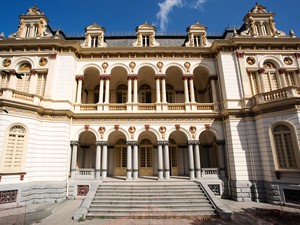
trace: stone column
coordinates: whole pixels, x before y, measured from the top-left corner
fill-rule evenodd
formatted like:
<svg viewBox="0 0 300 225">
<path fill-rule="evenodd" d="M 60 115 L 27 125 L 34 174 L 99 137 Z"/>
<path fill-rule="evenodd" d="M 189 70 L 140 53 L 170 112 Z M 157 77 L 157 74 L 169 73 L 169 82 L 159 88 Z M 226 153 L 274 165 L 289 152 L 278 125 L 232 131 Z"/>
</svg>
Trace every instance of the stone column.
<svg viewBox="0 0 300 225">
<path fill-rule="evenodd" d="M 156 83 L 156 103 L 160 103 L 161 102 L 160 97 L 161 99 L 160 94 L 160 75 L 156 75 L 155 77 Z"/>
<path fill-rule="evenodd" d="M 189 76 L 188 81 L 189 79 L 190 94 L 190 98 L 192 103 L 195 103 L 195 98 L 194 89 L 193 76 Z"/>
<path fill-rule="evenodd" d="M 162 85 L 162 103 L 166 103 L 167 102 L 166 97 L 166 80 L 165 75 L 161 77 Z"/>
<path fill-rule="evenodd" d="M 187 76 L 183 76 L 183 79 L 182 77 L 184 84 L 184 91 L 185 99 L 185 103 L 189 103 L 189 93 L 188 89 Z"/>
<path fill-rule="evenodd" d="M 296 70 L 294 73 L 293 77 L 294 77 L 295 84 L 296 86 L 300 86 L 300 70 Z"/>
<path fill-rule="evenodd" d="M 15 70 L 10 70 L 9 73 L 10 71 L 10 76 L 8 86 L 9 89 L 13 89 L 15 90 L 17 85 L 17 81 L 16 72 Z"/>
<path fill-rule="evenodd" d="M 195 179 L 194 167 L 194 163 L 193 148 L 192 142 L 189 141 L 188 143 L 189 159 L 189 177 L 191 180 Z"/>
<path fill-rule="evenodd" d="M 74 179 L 75 179 L 76 172 L 77 162 L 77 151 L 79 143 L 78 141 L 71 141 L 72 154 L 71 167 L 71 178 Z"/>
<path fill-rule="evenodd" d="M 286 69 L 285 68 L 281 68 L 278 70 L 279 74 L 279 78 L 280 78 L 279 80 L 281 85 L 279 85 L 279 88 L 282 88 L 287 87 L 287 84 L 285 76 L 286 72 Z"/>
<path fill-rule="evenodd" d="M 127 175 L 126 179 L 129 180 L 133 179 L 132 178 L 132 147 L 130 142 L 127 142 Z"/>
<path fill-rule="evenodd" d="M 199 179 L 201 176 L 201 161 L 200 154 L 199 143 L 200 142 L 196 141 L 194 146 L 194 150 L 195 164 L 195 171 L 196 179 Z"/>
<path fill-rule="evenodd" d="M 32 94 L 36 94 L 36 92 L 38 77 L 37 72 L 34 70 L 29 71 L 31 72 L 30 82 L 29 89 L 29 93 Z"/>
<path fill-rule="evenodd" d="M 82 90 L 82 86 L 84 78 L 84 76 L 82 75 L 77 75 L 76 78 L 78 83 L 77 86 L 77 92 L 76 103 L 79 104 L 81 103 Z"/>
<path fill-rule="evenodd" d="M 217 142 L 216 140 L 216 144 L 218 149 L 218 162 L 221 175 L 223 177 L 227 175 L 226 166 L 226 161 L 224 145 L 225 147 L 225 141 L 223 140 L 218 140 Z"/>
<path fill-rule="evenodd" d="M 163 151 L 162 146 L 163 142 L 158 142 L 158 180 L 162 180 L 163 178 Z"/>
<path fill-rule="evenodd" d="M 134 144 L 133 142 L 133 179 L 138 179 L 138 145 L 136 141 Z"/>
<path fill-rule="evenodd" d="M 100 75 L 99 76 L 100 83 L 99 86 L 99 102 L 97 103 L 101 104 L 103 103 L 104 89 L 104 81 L 105 77 Z"/>
<path fill-rule="evenodd" d="M 109 102 L 110 87 L 110 76 L 106 76 L 105 91 L 105 103 L 108 104 Z"/>
<path fill-rule="evenodd" d="M 170 172 L 169 157 L 169 151 L 168 142 L 164 142 L 163 144 L 164 148 L 164 177 L 165 179 L 169 179 L 170 177 Z"/>
<path fill-rule="evenodd" d="M 102 175 L 102 179 L 105 179 L 107 176 L 107 155 L 108 151 L 107 153 L 108 143 L 106 142 L 101 142 L 102 146 L 102 171 L 101 169 Z"/>
<path fill-rule="evenodd" d="M 137 83 L 138 79 L 138 77 L 136 74 L 133 79 L 135 80 L 133 80 L 134 86 L 134 90 L 133 95 L 134 93 L 133 99 L 133 103 L 138 103 L 138 81 Z"/>
<path fill-rule="evenodd" d="M 128 84 L 127 99 L 128 97 L 127 102 L 128 103 L 132 103 L 132 78 L 129 74 L 127 77 Z"/>
<path fill-rule="evenodd" d="M 213 103 L 217 103 L 218 102 L 217 97 L 216 85 L 215 81 L 218 79 L 217 76 L 210 76 L 210 78 L 212 93 Z"/>
<path fill-rule="evenodd" d="M 101 149 L 102 145 L 101 147 L 101 142 L 97 141 L 96 144 L 96 162 L 95 167 L 96 179 L 100 179 L 101 173 Z"/>
<path fill-rule="evenodd" d="M 258 80 L 257 78 L 258 82 L 258 85 L 259 93 L 264 93 L 265 91 L 265 85 L 263 79 L 263 74 L 265 70 L 266 69 L 262 68 L 258 70 Z"/>
</svg>

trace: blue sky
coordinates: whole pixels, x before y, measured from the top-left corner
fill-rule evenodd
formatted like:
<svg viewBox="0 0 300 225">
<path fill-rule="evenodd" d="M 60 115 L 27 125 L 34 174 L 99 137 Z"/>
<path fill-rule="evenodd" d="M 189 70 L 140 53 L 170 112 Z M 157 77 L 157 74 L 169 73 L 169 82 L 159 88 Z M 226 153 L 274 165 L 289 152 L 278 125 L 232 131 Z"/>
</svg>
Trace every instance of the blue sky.
<svg viewBox="0 0 300 225">
<path fill-rule="evenodd" d="M 36 4 L 39 9 L 45 13 L 49 20 L 49 25 L 54 29 L 61 29 L 68 35 L 76 35 L 83 34 L 85 27 L 95 22 L 100 25 L 106 28 L 106 32 L 134 32 L 136 27 L 145 21 L 156 26 L 158 31 L 169 32 L 179 32 L 184 33 L 187 27 L 194 23 L 196 20 L 207 27 L 210 33 L 218 32 L 223 32 L 227 26 L 235 25 L 239 26 L 243 24 L 243 17 L 254 6 L 257 1 L 266 7 L 268 11 L 276 12 L 275 19 L 277 29 L 288 33 L 291 28 L 300 38 L 300 25 L 299 14 L 300 0 L 199 0 L 7 0 L 2 6 L 0 28 L 0 33 L 4 31 L 5 37 L 17 31 L 19 20 L 18 15 L 25 14 L 29 8 Z"/>
</svg>

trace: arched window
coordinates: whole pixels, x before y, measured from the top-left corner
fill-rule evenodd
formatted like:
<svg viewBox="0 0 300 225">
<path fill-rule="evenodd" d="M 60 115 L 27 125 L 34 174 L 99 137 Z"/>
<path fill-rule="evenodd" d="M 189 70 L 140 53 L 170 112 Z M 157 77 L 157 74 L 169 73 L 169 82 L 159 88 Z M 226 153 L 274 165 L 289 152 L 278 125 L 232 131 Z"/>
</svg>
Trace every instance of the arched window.
<svg viewBox="0 0 300 225">
<path fill-rule="evenodd" d="M 117 89 L 116 102 L 119 103 L 126 103 L 127 101 L 127 90 L 128 90 L 126 85 L 122 84 L 118 86 Z"/>
<path fill-rule="evenodd" d="M 30 37 L 31 30 L 31 26 L 29 25 L 30 24 L 26 25 L 26 31 L 25 36 L 26 38 Z"/>
<path fill-rule="evenodd" d="M 19 66 L 18 71 L 19 74 L 22 74 L 22 79 L 17 79 L 17 83 L 16 88 L 17 91 L 29 93 L 30 80 L 31 74 L 30 72 L 31 68 L 31 64 L 26 62 L 24 63 L 23 63 Z"/>
<path fill-rule="evenodd" d="M 16 172 L 21 172 L 24 166 L 25 155 L 26 143 L 26 137 L 27 133 L 25 128 L 23 126 L 17 125 L 13 125 L 9 130 L 7 135 L 6 140 L 5 148 L 3 154 L 1 168 L 3 171 Z"/>
<path fill-rule="evenodd" d="M 140 87 L 139 92 L 139 99 L 141 103 L 151 103 L 152 99 L 151 92 L 151 87 L 149 85 L 145 84 L 144 84 Z"/>
<path fill-rule="evenodd" d="M 290 128 L 282 124 L 277 124 L 272 130 L 274 140 L 274 144 L 277 161 L 276 164 L 278 169 L 294 169 L 299 167 L 297 164 L 297 159 L 298 154 L 296 154 L 295 149 L 296 151 L 295 146 L 293 143 L 291 132 Z"/>
<path fill-rule="evenodd" d="M 264 64 L 263 65 L 265 70 L 263 74 L 262 73 L 263 79 L 263 81 L 265 89 L 266 92 L 276 90 L 280 87 L 279 86 L 277 76 L 276 66 L 273 63 L 269 62 L 264 62 Z"/>
<path fill-rule="evenodd" d="M 166 98 L 168 99 L 166 99 L 168 103 L 174 103 L 175 101 L 175 97 L 174 99 L 175 93 L 173 86 L 169 84 L 167 84 L 166 87 Z"/>
</svg>

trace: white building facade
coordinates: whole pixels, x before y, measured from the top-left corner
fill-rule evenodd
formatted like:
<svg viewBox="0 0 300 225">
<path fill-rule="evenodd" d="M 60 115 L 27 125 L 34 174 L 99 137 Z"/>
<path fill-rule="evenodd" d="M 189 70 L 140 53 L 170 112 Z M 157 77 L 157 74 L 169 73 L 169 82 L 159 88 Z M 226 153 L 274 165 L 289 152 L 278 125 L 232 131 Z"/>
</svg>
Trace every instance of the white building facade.
<svg viewBox="0 0 300 225">
<path fill-rule="evenodd" d="M 0 207 L 8 207 L 30 203 L 62 201 L 67 197 L 85 196 L 92 182 L 113 177 L 134 181 L 142 177 L 160 180 L 167 180 L 179 177 L 206 182 L 217 195 L 239 201 L 263 201 L 275 203 L 299 204 L 300 182 L 300 154 L 299 150 L 300 134 L 300 39 L 291 31 L 289 35 L 277 30 L 274 24 L 274 14 L 257 4 L 244 17 L 244 25 L 238 30 L 226 30 L 222 36 L 208 36 L 206 27 L 197 22 L 188 28 L 186 36 L 156 35 L 156 28 L 146 22 L 136 28 L 136 36 L 106 36 L 104 28 L 94 23 L 85 29 L 85 37 L 68 37 L 61 31 L 53 31 L 48 24 L 48 18 L 35 6 L 29 9 L 27 14 L 19 16 L 20 22 L 17 32 L 6 37 L 0 36 L 0 106 L 2 110 L 0 114 Z"/>
</svg>

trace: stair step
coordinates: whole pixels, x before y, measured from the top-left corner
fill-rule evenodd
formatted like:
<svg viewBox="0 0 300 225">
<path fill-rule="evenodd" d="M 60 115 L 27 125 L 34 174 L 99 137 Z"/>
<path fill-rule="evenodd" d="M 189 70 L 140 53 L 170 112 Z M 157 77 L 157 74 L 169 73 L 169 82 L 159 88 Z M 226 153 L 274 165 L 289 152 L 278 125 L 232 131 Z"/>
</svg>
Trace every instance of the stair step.
<svg viewBox="0 0 300 225">
<path fill-rule="evenodd" d="M 163 203 L 157 204 L 133 204 L 135 203 L 127 204 L 111 204 L 113 205 L 104 204 L 93 203 L 90 207 L 91 209 L 95 209 L 106 208 L 106 209 L 113 208 L 187 208 L 198 207 L 196 208 L 202 207 L 200 208 L 207 207 L 212 207 L 211 204 L 207 203 L 197 204 L 199 203 L 188 203 L 166 204 L 161 204 Z"/>
<path fill-rule="evenodd" d="M 147 182 L 143 183 L 133 182 L 129 183 L 125 182 L 108 182 L 102 184 L 97 190 L 93 200 L 86 216 L 88 218 L 116 218 L 121 217 L 148 218 L 184 218 L 208 216 L 216 216 L 215 210 L 200 187 L 196 183 L 190 182 Z"/>
</svg>

